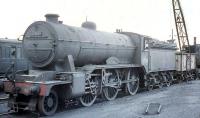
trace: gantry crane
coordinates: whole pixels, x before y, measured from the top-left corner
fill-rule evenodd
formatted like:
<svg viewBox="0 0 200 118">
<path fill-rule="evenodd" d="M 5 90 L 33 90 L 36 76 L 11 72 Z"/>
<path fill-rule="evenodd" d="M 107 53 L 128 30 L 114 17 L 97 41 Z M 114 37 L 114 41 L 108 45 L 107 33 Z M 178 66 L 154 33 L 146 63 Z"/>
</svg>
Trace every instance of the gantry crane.
<svg viewBox="0 0 200 118">
<path fill-rule="evenodd" d="M 177 33 L 179 48 L 180 51 L 179 56 L 180 56 L 180 60 L 179 60 L 181 64 L 180 65 L 180 71 L 179 71 L 182 79 L 186 80 L 190 77 L 184 75 L 188 75 L 189 71 L 190 71 L 192 67 L 191 63 L 192 64 L 191 54 L 190 45 L 188 37 L 187 29 L 184 16 L 183 13 L 181 5 L 179 0 L 172 0 L 173 9 L 175 24 Z M 186 60 L 186 69 L 184 68 L 184 64 Z M 186 56 L 186 59 L 182 57 L 185 56 Z"/>
<path fill-rule="evenodd" d="M 188 36 L 187 30 L 184 17 L 181 5 L 179 0 L 172 0 L 173 8 L 175 22 L 177 33 L 178 38 L 179 48 L 181 52 L 186 52 L 184 51 L 188 50 L 186 51 L 190 53 L 190 46 Z"/>
</svg>

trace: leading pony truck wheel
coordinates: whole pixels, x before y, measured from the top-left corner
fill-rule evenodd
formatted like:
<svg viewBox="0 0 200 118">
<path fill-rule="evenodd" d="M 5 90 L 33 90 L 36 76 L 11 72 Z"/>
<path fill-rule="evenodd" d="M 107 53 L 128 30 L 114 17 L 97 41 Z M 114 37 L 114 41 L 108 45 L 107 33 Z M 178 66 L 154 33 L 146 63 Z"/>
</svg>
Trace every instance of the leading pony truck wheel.
<svg viewBox="0 0 200 118">
<path fill-rule="evenodd" d="M 51 90 L 48 96 L 40 96 L 39 98 L 38 105 L 38 109 L 40 114 L 43 115 L 47 116 L 52 115 L 56 112 L 58 105 L 58 96 L 56 91 L 52 90 Z"/>
</svg>

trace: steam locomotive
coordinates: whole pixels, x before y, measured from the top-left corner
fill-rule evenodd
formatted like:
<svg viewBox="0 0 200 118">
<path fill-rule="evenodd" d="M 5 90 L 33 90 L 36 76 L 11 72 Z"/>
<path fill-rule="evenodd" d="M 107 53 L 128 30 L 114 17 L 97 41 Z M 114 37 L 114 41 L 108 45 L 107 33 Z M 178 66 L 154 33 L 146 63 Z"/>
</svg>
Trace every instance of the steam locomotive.
<svg viewBox="0 0 200 118">
<path fill-rule="evenodd" d="M 176 43 L 159 41 L 146 36 L 130 32 L 123 32 L 119 30 L 115 33 L 111 33 L 96 31 L 96 25 L 91 22 L 86 22 L 82 24 L 82 28 L 65 25 L 58 20 L 58 14 L 46 14 L 46 21 L 39 21 L 35 22 L 28 27 L 24 34 L 22 46 L 26 57 L 32 65 L 27 74 L 15 73 L 14 81 L 12 79 L 4 81 L 4 91 L 10 95 L 8 106 L 16 111 L 29 110 L 38 112 L 43 115 L 53 115 L 59 106 L 65 104 L 66 101 L 77 100 L 84 106 L 90 106 L 95 102 L 96 98 L 100 96 L 107 100 L 114 100 L 120 92 L 131 95 L 135 95 L 139 87 L 144 87 L 150 90 L 156 87 L 170 86 L 174 80 L 178 78 L 179 71 L 184 72 L 188 65 L 189 63 L 190 67 L 191 73 L 185 73 L 185 76 L 189 76 L 195 68 L 195 55 L 191 55 L 190 63 L 181 62 L 179 58 L 187 58 L 188 54 L 184 55 L 177 53 Z"/>
</svg>

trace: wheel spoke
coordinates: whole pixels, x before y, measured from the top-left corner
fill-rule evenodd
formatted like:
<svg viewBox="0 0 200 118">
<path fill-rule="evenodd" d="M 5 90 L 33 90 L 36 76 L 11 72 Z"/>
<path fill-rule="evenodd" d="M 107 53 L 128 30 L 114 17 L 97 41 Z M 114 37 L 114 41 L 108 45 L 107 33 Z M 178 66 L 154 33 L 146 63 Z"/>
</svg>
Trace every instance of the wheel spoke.
<svg viewBox="0 0 200 118">
<path fill-rule="evenodd" d="M 106 86 L 104 87 L 102 92 L 104 93 L 102 93 L 105 99 L 108 100 L 113 100 L 117 97 L 118 91 L 118 85 L 115 83 L 118 83 L 119 79 L 119 74 L 117 70 L 110 70 L 107 72 L 112 74 L 106 78 L 107 83 L 105 84 L 111 85 L 113 86 Z"/>
<path fill-rule="evenodd" d="M 92 94 L 85 94 L 87 95 L 82 95 L 84 96 L 80 97 L 80 101 L 83 106 L 91 106 L 95 101 L 97 96 Z"/>
<path fill-rule="evenodd" d="M 97 97 L 96 93 L 97 93 L 97 89 L 96 89 L 98 85 L 98 80 L 96 79 L 91 79 L 93 80 L 89 80 L 91 81 L 90 84 L 92 84 L 93 88 L 89 88 L 93 90 L 91 91 L 87 91 L 90 92 L 86 94 L 81 97 L 80 96 L 80 101 L 82 105 L 87 107 L 92 105 L 95 101 Z M 94 90 L 95 92 L 93 92 Z"/>
<path fill-rule="evenodd" d="M 118 91 L 118 89 L 113 87 L 107 87 L 103 88 L 103 93 L 107 101 L 108 100 L 113 100 L 117 97 Z"/>
<path fill-rule="evenodd" d="M 133 70 L 129 70 L 127 76 L 127 80 L 133 80 L 130 82 L 128 82 L 126 86 L 127 86 L 128 93 L 131 95 L 135 95 L 139 87 L 139 79 L 137 74 L 133 72 L 135 71 Z"/>
<path fill-rule="evenodd" d="M 49 94 L 49 96 L 42 96 L 39 98 L 38 109 L 41 114 L 46 115 L 50 115 L 54 114 L 57 109 L 58 105 L 58 97 L 56 92 L 52 90 Z"/>
</svg>

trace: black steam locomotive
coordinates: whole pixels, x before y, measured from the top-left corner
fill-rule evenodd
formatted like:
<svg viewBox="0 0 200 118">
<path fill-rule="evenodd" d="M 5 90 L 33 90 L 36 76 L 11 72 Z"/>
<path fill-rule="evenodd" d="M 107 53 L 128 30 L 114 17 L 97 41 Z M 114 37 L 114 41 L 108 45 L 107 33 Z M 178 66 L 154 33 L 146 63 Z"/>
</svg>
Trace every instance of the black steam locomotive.
<svg viewBox="0 0 200 118">
<path fill-rule="evenodd" d="M 171 83 L 177 79 L 180 71 L 185 72 L 189 64 L 190 66 L 190 73 L 185 73 L 185 77 L 189 76 L 195 69 L 195 55 L 191 55 L 191 59 L 190 63 L 185 63 L 186 60 L 181 61 L 179 57 L 186 59 L 189 54 L 180 55 L 177 51 L 176 43 L 159 41 L 146 36 L 130 32 L 123 32 L 118 30 L 116 33 L 111 33 L 96 31 L 96 25 L 91 22 L 86 22 L 82 24 L 82 28 L 75 27 L 62 24 L 58 19 L 59 16 L 55 14 L 46 14 L 46 21 L 39 21 L 35 22 L 28 27 L 24 34 L 23 43 L 23 48 L 25 56 L 30 62 L 32 66 L 26 74 L 15 73 L 14 80 L 4 80 L 4 91 L 10 95 L 9 106 L 14 110 L 19 111 L 26 109 L 33 111 L 38 111 L 44 115 L 53 115 L 59 106 L 65 104 L 66 101 L 77 100 L 84 106 L 89 106 L 93 104 L 98 96 L 102 96 L 107 100 L 114 100 L 117 96 L 119 92 L 132 95 L 136 94 L 139 87 L 145 87 L 150 90 L 156 87 L 170 86 Z"/>
</svg>

